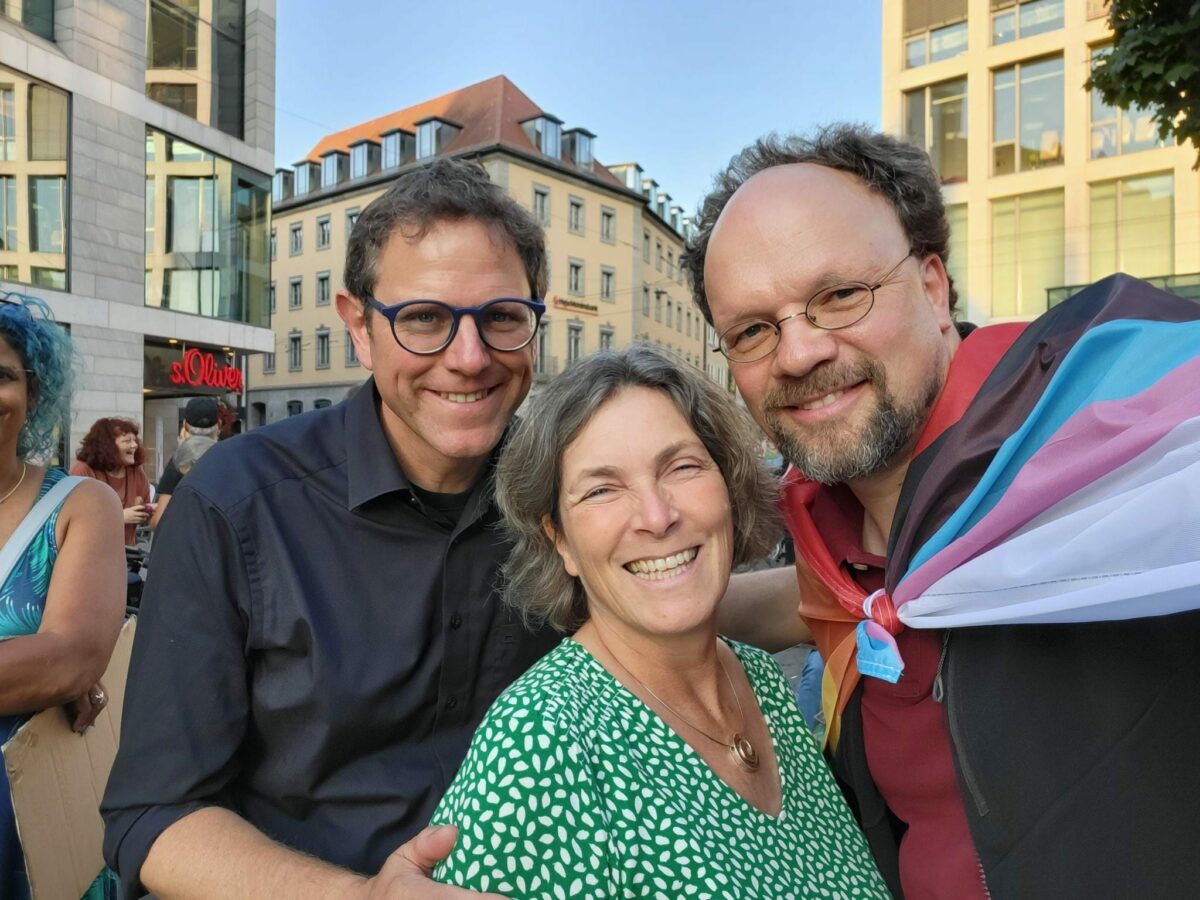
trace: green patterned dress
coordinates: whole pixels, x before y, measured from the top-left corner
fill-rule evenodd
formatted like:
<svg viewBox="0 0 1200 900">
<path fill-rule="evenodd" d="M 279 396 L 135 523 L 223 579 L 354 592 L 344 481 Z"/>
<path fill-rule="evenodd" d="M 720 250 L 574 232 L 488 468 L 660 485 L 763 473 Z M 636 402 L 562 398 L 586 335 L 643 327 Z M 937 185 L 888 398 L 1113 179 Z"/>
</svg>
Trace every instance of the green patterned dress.
<svg viewBox="0 0 1200 900">
<path fill-rule="evenodd" d="M 777 817 L 764 814 L 739 797 L 660 717 L 620 683 L 579 644 L 568 638 L 510 687 L 491 708 L 476 733 L 464 763 L 432 819 L 435 824 L 457 824 L 461 833 L 451 856 L 434 871 L 438 881 L 514 898 L 783 898 L 885 898 L 889 895 L 849 810 L 795 704 L 781 670 L 766 653 L 731 642 L 757 696 L 773 740 L 782 782 L 782 809 Z"/>
<path fill-rule="evenodd" d="M 51 576 L 58 553 L 56 526 L 62 506 L 61 502 L 43 524 L 20 559 L 0 587 L 0 641 L 36 633 L 40 627 Z M 29 897 L 28 883 L 13 814 L 7 774 L 0 765 L 0 896 L 6 900 L 19 900 Z M 104 869 L 84 895 L 85 900 L 114 900 L 118 895 L 119 882 L 112 870 Z M 27 714 L 0 715 L 0 743 L 6 741 L 31 717 Z M 68 475 L 63 469 L 47 469 L 37 500 Z"/>
</svg>

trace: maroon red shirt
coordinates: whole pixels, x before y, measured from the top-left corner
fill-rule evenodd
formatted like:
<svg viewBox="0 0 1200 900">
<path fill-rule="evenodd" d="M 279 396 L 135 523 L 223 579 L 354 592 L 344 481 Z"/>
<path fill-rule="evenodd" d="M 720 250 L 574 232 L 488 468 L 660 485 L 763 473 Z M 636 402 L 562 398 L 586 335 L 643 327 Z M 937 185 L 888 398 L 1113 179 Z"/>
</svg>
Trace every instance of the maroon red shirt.
<svg viewBox="0 0 1200 900">
<path fill-rule="evenodd" d="M 896 638 L 906 668 L 896 685 L 871 676 L 862 678 L 861 712 L 867 761 L 872 776 L 890 810 L 908 826 L 899 846 L 900 879 L 906 900 L 973 900 L 987 897 L 959 789 L 944 711 L 931 695 L 942 649 L 942 632 L 904 628 Z M 813 500 L 812 517 L 832 556 L 868 592 L 883 588 L 885 559 L 862 550 L 861 533 L 864 513 L 861 505 L 847 486 L 822 487 Z"/>
</svg>

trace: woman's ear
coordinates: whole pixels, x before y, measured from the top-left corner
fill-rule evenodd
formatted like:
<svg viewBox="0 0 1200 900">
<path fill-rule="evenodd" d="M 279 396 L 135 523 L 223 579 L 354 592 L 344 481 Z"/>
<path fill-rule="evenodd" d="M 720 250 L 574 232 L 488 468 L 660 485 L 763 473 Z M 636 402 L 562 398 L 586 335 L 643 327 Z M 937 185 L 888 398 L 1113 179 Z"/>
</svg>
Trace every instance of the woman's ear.
<svg viewBox="0 0 1200 900">
<path fill-rule="evenodd" d="M 549 514 L 542 516 L 542 529 L 555 548 L 563 562 L 564 568 L 571 577 L 579 577 L 579 572 L 564 536 L 556 526 Z"/>
</svg>

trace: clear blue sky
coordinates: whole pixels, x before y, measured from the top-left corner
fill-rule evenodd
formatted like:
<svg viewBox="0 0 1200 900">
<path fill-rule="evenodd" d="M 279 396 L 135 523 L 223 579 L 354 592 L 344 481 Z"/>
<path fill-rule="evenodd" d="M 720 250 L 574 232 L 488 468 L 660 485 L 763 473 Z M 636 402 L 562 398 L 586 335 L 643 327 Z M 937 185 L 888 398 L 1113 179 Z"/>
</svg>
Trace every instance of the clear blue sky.
<svg viewBox="0 0 1200 900">
<path fill-rule="evenodd" d="M 595 2 L 580 0 L 496 3 L 479 0 L 429 0 L 402 4 L 383 0 L 278 0 L 276 164 L 288 166 L 303 157 L 323 135 L 503 73 L 543 109 L 599 135 L 593 150 L 604 164 L 636 161 L 690 213 L 708 186 L 713 173 L 746 143 L 771 130 L 804 130 L 819 122 L 841 119 L 880 123 L 880 17 L 882 0 L 662 0 Z"/>
</svg>

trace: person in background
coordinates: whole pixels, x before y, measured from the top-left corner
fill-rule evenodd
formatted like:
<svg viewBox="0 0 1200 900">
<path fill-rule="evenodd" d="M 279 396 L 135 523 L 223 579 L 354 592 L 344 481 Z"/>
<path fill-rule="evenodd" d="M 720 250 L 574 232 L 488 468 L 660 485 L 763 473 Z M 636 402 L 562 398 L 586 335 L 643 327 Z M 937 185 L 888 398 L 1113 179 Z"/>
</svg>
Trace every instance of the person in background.
<svg viewBox="0 0 1200 900">
<path fill-rule="evenodd" d="M 752 424 L 730 397 L 697 370 L 650 346 L 637 344 L 617 353 L 597 353 L 578 362 L 545 389 L 506 445 L 497 467 L 497 499 L 516 547 L 505 566 L 505 600 L 529 620 L 572 633 L 501 696 L 488 712 L 433 822 L 457 825 L 463 838 L 434 876 L 443 881 L 520 900 L 572 896 L 592 898 L 716 896 L 886 898 L 888 892 L 816 742 L 803 723 L 782 672 L 768 654 L 717 636 L 717 611 L 733 567 L 766 555 L 778 537 L 777 483 L 761 458 Z"/>
<path fill-rule="evenodd" d="M 219 418 L 219 405 L 214 397 L 193 397 L 185 406 L 179 433 L 179 444 L 181 448 L 190 438 L 201 437 L 216 440 L 220 429 Z M 150 527 L 156 529 L 182 476 L 173 457 L 167 463 L 158 482 L 153 513 L 149 521 Z"/>
<path fill-rule="evenodd" d="M 154 510 L 154 504 L 148 502 L 151 493 L 148 479 L 142 467 L 144 462 L 144 449 L 139 436 L 139 428 L 136 422 L 122 418 L 100 418 L 94 423 L 86 434 L 76 455 L 77 461 L 70 469 L 70 474 L 92 478 L 106 483 L 119 497 L 124 511 L 124 542 L 126 546 L 136 546 L 136 526 L 147 523 Z"/>
<path fill-rule="evenodd" d="M 68 477 L 62 469 L 50 469 L 39 463 L 53 448 L 56 427 L 69 417 L 72 380 L 72 351 L 68 335 L 53 322 L 48 308 L 39 300 L 7 294 L 0 304 L 0 542 L 5 547 L 0 555 L 0 743 L 9 739 L 34 713 L 55 706 L 63 707 L 77 733 L 87 729 L 109 700 L 100 682 L 121 626 L 124 609 L 124 557 L 121 544 L 121 510 L 114 493 L 89 479 Z M 21 900 L 30 894 L 4 767 L 0 766 L 0 898 Z M 115 877 L 107 871 L 90 888 L 87 898 L 115 897 Z"/>
<path fill-rule="evenodd" d="M 192 437 L 178 448 L 171 460 L 179 474 L 179 481 L 188 474 L 200 458 L 204 455 L 218 443 L 216 439 L 205 437 Z"/>
</svg>

